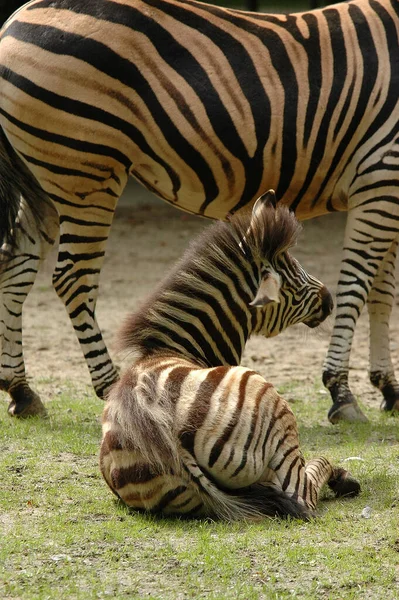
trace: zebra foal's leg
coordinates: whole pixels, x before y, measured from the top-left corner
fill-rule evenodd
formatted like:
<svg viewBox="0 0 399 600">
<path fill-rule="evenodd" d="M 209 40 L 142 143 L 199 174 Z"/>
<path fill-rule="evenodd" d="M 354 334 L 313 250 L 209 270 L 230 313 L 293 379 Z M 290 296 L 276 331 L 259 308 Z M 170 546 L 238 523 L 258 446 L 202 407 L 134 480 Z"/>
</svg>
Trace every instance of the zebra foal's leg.
<svg viewBox="0 0 399 600">
<path fill-rule="evenodd" d="M 303 497 L 307 506 L 313 509 L 316 507 L 321 489 L 326 483 L 330 487 L 337 497 L 347 496 L 349 497 L 357 495 L 360 490 L 360 486 L 356 479 L 351 476 L 349 472 L 339 467 L 334 467 L 325 457 L 320 457 L 308 461 L 305 465 Z"/>
<path fill-rule="evenodd" d="M 341 420 L 354 421 L 367 421 L 349 387 L 348 382 L 349 360 L 355 327 L 359 316 L 367 300 L 375 279 L 393 242 L 397 236 L 397 216 L 394 212 L 399 212 L 399 207 L 392 203 L 384 207 L 384 199 L 373 198 L 378 207 L 374 212 L 370 200 L 352 209 L 348 214 L 340 276 L 337 290 L 335 323 L 327 355 L 323 368 L 323 381 L 330 392 L 333 404 L 328 414 L 330 422 L 335 423 Z M 381 218 L 380 213 L 386 211 L 390 210 L 392 217 Z M 376 324 L 382 319 L 374 314 L 372 319 Z M 381 306 L 380 302 L 375 307 L 377 312 Z M 384 335 L 388 334 L 389 329 L 385 328 Z M 382 344 L 387 347 L 388 339 Z M 376 328 L 373 324 L 373 331 L 376 332 Z M 373 333 L 374 340 L 377 333 Z"/>
<path fill-rule="evenodd" d="M 104 189 L 90 195 L 90 207 L 80 203 L 78 213 L 72 210 L 70 215 L 62 204 L 58 205 L 60 217 L 60 238 L 57 262 L 53 277 L 53 286 L 65 306 L 77 336 L 90 372 L 93 385 L 98 397 L 103 398 L 109 388 L 117 379 L 117 372 L 109 355 L 96 319 L 95 312 L 100 274 L 104 259 L 106 245 L 116 204 L 119 194 L 104 186 Z M 126 179 L 118 192 L 122 192 Z"/>
<path fill-rule="evenodd" d="M 305 509 L 305 514 L 311 514 L 316 508 L 320 491 L 324 484 L 328 483 L 337 496 L 348 495 L 356 495 L 360 490 L 360 485 L 348 472 L 342 469 L 334 468 L 328 460 L 322 457 L 313 459 L 306 463 L 300 449 L 298 429 L 295 417 L 291 409 L 285 400 L 275 392 L 274 388 L 269 388 L 264 396 L 265 401 L 257 403 L 257 416 L 261 427 L 259 437 L 244 453 L 247 473 L 253 476 L 259 466 L 263 465 L 262 473 L 255 482 L 264 485 L 273 485 L 281 490 Z M 237 476 L 235 472 L 232 481 Z"/>
<path fill-rule="evenodd" d="M 367 302 L 370 322 L 370 382 L 381 391 L 384 397 L 381 405 L 382 409 L 388 411 L 395 410 L 399 411 L 399 385 L 396 379 L 392 363 L 389 345 L 389 325 L 395 294 L 395 266 L 398 241 L 396 240 L 391 246 L 375 277 Z"/>
<path fill-rule="evenodd" d="M 284 441 L 270 463 L 262 478 L 280 486 L 284 492 L 302 502 L 311 512 L 316 509 L 321 489 L 327 483 L 337 497 L 344 496 L 356 496 L 360 490 L 360 486 L 357 480 L 352 477 L 349 472 L 341 468 L 335 467 L 324 457 L 319 457 L 305 462 L 298 446 L 298 438 L 297 433 L 288 444 Z"/>
<path fill-rule="evenodd" d="M 25 203 L 22 199 L 15 227 L 17 234 L 17 249 L 11 258 L 7 246 L 2 247 L 0 260 L 4 260 L 0 281 L 1 302 L 0 307 L 1 347 L 0 388 L 9 393 L 12 399 L 8 409 L 10 416 L 26 417 L 35 415 L 42 416 L 46 414 L 46 410 L 39 397 L 30 387 L 26 380 L 22 335 L 22 312 L 24 302 L 34 283 L 41 261 L 47 254 L 54 243 L 58 228 L 58 216 L 56 210 L 50 204 L 45 206 L 45 220 L 38 229 Z"/>
</svg>

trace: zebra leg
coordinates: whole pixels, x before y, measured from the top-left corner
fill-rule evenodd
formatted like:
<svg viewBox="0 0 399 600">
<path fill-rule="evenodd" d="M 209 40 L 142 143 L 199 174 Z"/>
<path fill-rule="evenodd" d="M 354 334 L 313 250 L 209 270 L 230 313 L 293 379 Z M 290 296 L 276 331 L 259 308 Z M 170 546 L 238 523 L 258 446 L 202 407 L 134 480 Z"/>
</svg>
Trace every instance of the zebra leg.
<svg viewBox="0 0 399 600">
<path fill-rule="evenodd" d="M 269 482 L 280 487 L 287 494 L 295 498 L 313 512 L 316 508 L 321 490 L 326 483 L 333 490 L 336 496 L 356 496 L 360 490 L 360 486 L 357 480 L 352 477 L 349 472 L 341 468 L 333 467 L 329 461 L 323 457 L 313 459 L 305 463 L 297 445 L 292 446 L 292 439 L 290 444 L 283 443 L 277 454 L 273 458 L 262 477 L 262 482 Z"/>
<path fill-rule="evenodd" d="M 54 208 L 50 205 L 46 206 L 46 231 L 42 224 L 39 232 L 25 204 L 21 199 L 21 206 L 15 226 L 17 230 L 17 250 L 11 258 L 7 247 L 3 245 L 1 252 L 4 262 L 0 280 L 0 290 L 2 298 L 0 305 L 1 348 L 0 389 L 9 393 L 12 399 L 8 409 L 10 416 L 25 417 L 36 415 L 41 416 L 46 415 L 46 410 L 39 397 L 30 387 L 26 380 L 22 336 L 22 312 L 24 302 L 35 280 L 41 261 L 46 255 L 54 243 L 55 237 L 58 230 L 58 216 Z"/>
<path fill-rule="evenodd" d="M 0 389 L 9 393 L 12 399 L 7 412 L 12 416 L 24 417 L 34 415 L 44 415 L 46 411 L 38 396 L 29 386 L 26 379 L 22 340 L 22 312 L 23 304 L 34 282 L 39 267 L 40 257 L 29 252 L 20 252 L 8 264 L 4 272 L 0 286 L 2 293 L 2 301 L 0 305 L 1 347 Z"/>
<path fill-rule="evenodd" d="M 399 410 L 399 385 L 394 373 L 389 346 L 389 324 L 395 293 L 395 265 L 398 241 L 394 241 L 375 277 L 368 299 L 368 308 L 370 323 L 370 382 L 381 391 L 384 398 L 380 407 L 385 411 Z"/>
<path fill-rule="evenodd" d="M 60 238 L 58 258 L 53 277 L 53 286 L 65 306 L 79 341 L 91 375 L 93 385 L 98 397 L 103 399 L 109 387 L 117 380 L 117 372 L 110 358 L 95 316 L 95 310 L 98 293 L 99 279 L 104 257 L 106 244 L 117 199 L 105 193 L 97 193 L 95 209 L 91 206 L 88 210 L 83 205 L 79 209 L 79 217 L 60 214 Z"/>
<path fill-rule="evenodd" d="M 312 459 L 306 463 L 300 450 L 298 429 L 294 415 L 287 403 L 280 397 L 279 410 L 279 420 L 274 415 L 274 420 L 277 424 L 274 429 L 269 426 L 267 437 L 260 446 L 266 462 L 265 468 L 258 482 L 264 484 L 272 484 L 278 487 L 286 494 L 311 511 L 315 510 L 318 501 L 320 490 L 327 482 L 337 495 L 355 495 L 361 490 L 358 482 L 350 476 L 348 472 L 341 469 L 334 468 L 328 460 L 323 457 Z"/>
<path fill-rule="evenodd" d="M 397 222 L 393 214 L 392 232 L 389 228 L 389 222 L 384 223 L 384 228 L 381 232 L 368 213 L 372 211 L 369 204 L 352 208 L 348 214 L 344 245 L 344 251 L 339 282 L 337 287 L 336 314 L 334 327 L 327 355 L 323 368 L 323 382 L 329 390 L 334 404 L 327 415 L 331 423 L 336 423 L 341 420 L 366 422 L 367 419 L 360 409 L 355 398 L 351 392 L 348 383 L 349 360 L 355 327 L 359 316 L 367 299 L 380 266 L 397 235 Z M 382 211 L 382 200 L 376 199 L 379 204 L 379 211 Z"/>
<path fill-rule="evenodd" d="M 316 507 L 322 487 L 327 483 L 337 497 L 347 496 L 348 497 L 356 496 L 360 491 L 360 486 L 356 479 L 351 476 L 349 472 L 341 468 L 333 467 L 329 461 L 323 457 L 318 457 L 307 462 L 304 468 L 304 484 L 302 492 L 302 497 L 308 507 L 314 510 Z"/>
</svg>

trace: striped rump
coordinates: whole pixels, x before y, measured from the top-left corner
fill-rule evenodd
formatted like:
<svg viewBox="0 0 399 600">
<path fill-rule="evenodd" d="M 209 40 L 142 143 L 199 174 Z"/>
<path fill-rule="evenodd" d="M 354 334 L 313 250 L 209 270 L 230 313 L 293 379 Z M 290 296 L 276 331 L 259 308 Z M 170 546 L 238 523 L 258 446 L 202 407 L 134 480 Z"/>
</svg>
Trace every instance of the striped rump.
<svg viewBox="0 0 399 600">
<path fill-rule="evenodd" d="M 308 274 L 287 252 L 299 230 L 295 218 L 284 208 L 274 208 L 272 192 L 257 201 L 251 214 L 235 217 L 227 224 L 216 224 L 201 236 L 139 312 L 128 319 L 120 334 L 120 347 L 136 353 L 136 360 L 111 390 L 103 416 L 103 436 L 100 453 L 101 472 L 112 491 L 131 508 L 184 516 L 211 516 L 230 520 L 274 515 L 307 518 L 313 514 L 322 485 L 328 483 L 337 495 L 356 495 L 360 485 L 343 469 L 333 467 L 324 457 L 305 462 L 300 451 L 295 418 L 286 401 L 257 373 L 239 365 L 245 342 L 252 333 L 275 335 L 293 323 L 303 322 L 313 327 L 323 321 L 332 309 L 331 297 L 323 284 Z"/>
</svg>

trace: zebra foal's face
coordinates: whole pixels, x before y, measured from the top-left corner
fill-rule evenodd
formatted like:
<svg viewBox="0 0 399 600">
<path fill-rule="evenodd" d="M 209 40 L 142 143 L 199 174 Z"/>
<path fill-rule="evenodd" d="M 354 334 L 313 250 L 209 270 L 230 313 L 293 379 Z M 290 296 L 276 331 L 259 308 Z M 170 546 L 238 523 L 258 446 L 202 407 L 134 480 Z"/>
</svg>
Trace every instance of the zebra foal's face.
<svg viewBox="0 0 399 600">
<path fill-rule="evenodd" d="M 312 328 L 316 327 L 321 323 L 331 314 L 333 307 L 333 301 L 330 293 L 323 283 L 305 271 L 298 261 L 287 252 L 283 252 L 272 264 L 263 264 L 261 269 L 262 275 L 258 293 L 251 305 L 259 307 L 258 310 L 262 311 L 262 325 L 259 332 L 268 337 L 272 337 L 278 334 L 291 325 L 298 323 L 303 323 Z"/>
<path fill-rule="evenodd" d="M 304 323 L 310 327 L 316 327 L 332 313 L 333 301 L 330 293 L 322 282 L 308 274 L 298 261 L 289 254 L 288 249 L 294 245 L 301 226 L 293 214 L 287 207 L 276 204 L 274 190 L 269 190 L 256 201 L 252 210 L 251 221 L 242 243 L 247 242 L 253 249 L 253 254 L 259 270 L 259 287 L 250 305 L 257 308 L 255 331 L 269 337 L 275 336 L 291 325 L 298 323 Z"/>
</svg>

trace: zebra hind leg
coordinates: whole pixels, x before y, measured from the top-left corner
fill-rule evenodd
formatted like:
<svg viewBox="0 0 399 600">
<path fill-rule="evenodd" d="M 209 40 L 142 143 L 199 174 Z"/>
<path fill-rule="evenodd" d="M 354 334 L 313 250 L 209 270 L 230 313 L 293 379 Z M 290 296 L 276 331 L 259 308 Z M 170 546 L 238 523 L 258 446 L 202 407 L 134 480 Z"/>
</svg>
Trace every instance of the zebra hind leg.
<svg viewBox="0 0 399 600">
<path fill-rule="evenodd" d="M 389 323 L 393 304 L 395 297 L 395 266 L 398 241 L 395 240 L 384 259 L 374 280 L 368 299 L 368 308 L 370 323 L 370 382 L 383 393 L 383 399 L 381 409 L 387 411 L 399 411 L 399 385 L 394 373 L 389 346 Z"/>
<path fill-rule="evenodd" d="M 14 250 L 10 256 L 10 247 L 4 243 L 0 251 L 0 259 L 2 263 L 0 278 L 0 289 L 2 301 L 0 305 L 1 351 L 0 382 L 0 388 L 11 396 L 11 402 L 8 409 L 9 415 L 23 418 L 31 416 L 46 416 L 46 410 L 37 393 L 32 390 L 26 380 L 22 335 L 22 312 L 24 302 L 34 283 L 41 261 L 52 246 L 58 229 L 58 216 L 54 208 L 49 204 L 45 206 L 45 230 L 43 223 L 38 229 L 24 201 L 22 199 L 15 226 L 16 242 Z"/>
<path fill-rule="evenodd" d="M 374 357 L 384 347 L 384 358 L 389 355 L 388 340 L 388 325 L 380 328 L 387 315 L 384 304 L 390 298 L 385 294 L 384 301 L 378 287 L 384 277 L 384 270 L 385 258 L 397 235 L 397 218 L 399 218 L 399 207 L 387 201 L 386 208 L 383 199 L 377 197 L 372 200 L 378 204 L 377 215 L 385 209 L 387 215 L 392 213 L 392 221 L 386 219 L 382 229 L 378 230 L 378 220 L 374 222 L 368 213 L 372 213 L 370 201 L 366 199 L 365 206 L 359 205 L 348 213 L 340 278 L 337 290 L 337 307 L 334 328 L 323 370 L 323 382 L 330 392 L 333 404 L 328 413 L 329 421 L 334 424 L 340 421 L 367 422 L 368 420 L 361 410 L 348 385 L 349 359 L 356 323 L 366 302 L 371 310 L 371 324 L 374 332 L 370 340 L 374 347 Z M 380 343 L 376 344 L 378 338 Z"/>
</svg>

